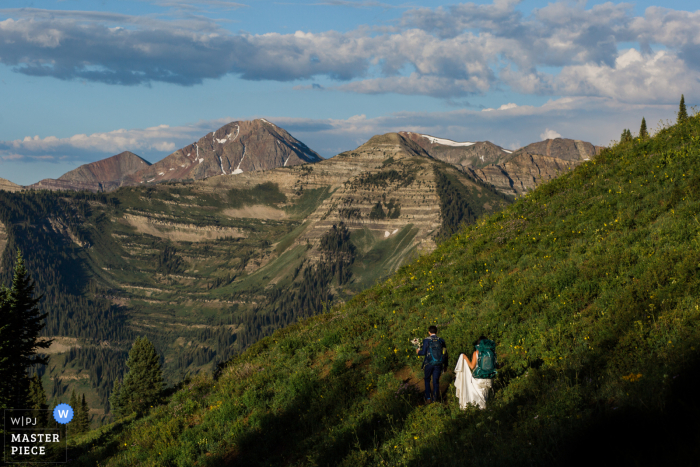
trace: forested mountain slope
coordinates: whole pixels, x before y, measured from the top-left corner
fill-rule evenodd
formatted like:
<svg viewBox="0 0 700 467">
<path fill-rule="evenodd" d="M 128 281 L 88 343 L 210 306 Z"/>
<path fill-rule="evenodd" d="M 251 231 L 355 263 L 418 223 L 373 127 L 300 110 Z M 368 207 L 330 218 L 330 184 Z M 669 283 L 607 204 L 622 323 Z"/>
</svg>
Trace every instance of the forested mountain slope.
<svg viewBox="0 0 700 467">
<path fill-rule="evenodd" d="M 391 274 L 402 264 L 432 249 L 461 225 L 508 205 L 509 199 L 451 167 L 428 156 L 419 147 L 394 134 L 379 136 L 353 151 L 313 164 L 219 176 L 187 183 L 170 182 L 147 187 L 124 187 L 110 194 L 62 192 L 0 193 L 0 252 L 2 256 L 0 280 L 8 284 L 17 247 L 22 250 L 40 292 L 45 294 L 41 311 L 49 313 L 45 335 L 56 339 L 49 366 L 43 376 L 49 397 L 65 402 L 73 389 L 86 393 L 97 420 L 103 415 L 114 380 L 123 374 L 126 352 L 137 335 L 147 335 L 164 357 L 165 378 L 171 385 L 188 373 L 207 371 L 277 329 L 322 311 L 333 303 L 340 302 Z"/>
<path fill-rule="evenodd" d="M 71 453 L 77 465 L 263 465 L 366 466 L 389 465 L 589 465 L 593 462 L 626 465 L 696 464 L 700 456 L 699 404 L 695 392 L 700 379 L 700 260 L 700 117 L 694 116 L 686 123 L 660 131 L 655 137 L 617 145 L 519 200 L 513 205 L 462 230 L 431 253 L 399 269 L 393 276 L 332 310 L 274 333 L 229 362 L 216 380 L 202 376 L 184 383 L 177 393 L 143 419 L 123 421 L 82 439 Z M 423 336 L 429 324 L 437 324 L 450 349 L 452 361 L 482 333 L 494 339 L 502 364 L 488 410 L 459 410 L 450 386 L 446 404 L 420 404 L 420 363 L 408 341 Z"/>
</svg>

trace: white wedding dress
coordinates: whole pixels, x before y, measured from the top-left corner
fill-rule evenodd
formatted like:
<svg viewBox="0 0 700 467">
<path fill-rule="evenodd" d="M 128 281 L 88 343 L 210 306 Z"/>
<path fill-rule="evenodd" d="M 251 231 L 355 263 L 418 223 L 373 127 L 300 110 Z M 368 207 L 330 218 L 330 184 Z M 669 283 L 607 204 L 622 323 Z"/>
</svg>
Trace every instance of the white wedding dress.
<svg viewBox="0 0 700 467">
<path fill-rule="evenodd" d="M 480 379 L 474 378 L 470 369 L 463 357 L 464 354 L 460 354 L 455 370 L 456 381 L 455 379 L 456 394 L 460 404 L 460 409 L 465 409 L 468 404 L 476 405 L 483 409 L 485 408 L 489 392 L 492 386 L 492 379 Z"/>
</svg>

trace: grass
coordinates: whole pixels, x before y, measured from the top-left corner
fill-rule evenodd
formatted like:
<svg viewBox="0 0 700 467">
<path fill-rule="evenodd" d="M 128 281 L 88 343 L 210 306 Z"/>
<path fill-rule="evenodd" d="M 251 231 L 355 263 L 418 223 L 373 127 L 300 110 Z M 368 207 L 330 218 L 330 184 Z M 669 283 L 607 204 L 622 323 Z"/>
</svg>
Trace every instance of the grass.
<svg viewBox="0 0 700 467">
<path fill-rule="evenodd" d="M 163 405 L 104 441 L 118 447 L 99 459 L 100 465 L 208 466 L 221 465 L 357 466 L 492 465 L 582 465 L 599 461 L 638 465 L 667 463 L 696 464 L 700 457 L 696 419 L 700 412 L 695 392 L 700 379 L 700 263 L 700 116 L 661 131 L 653 138 L 615 146 L 569 173 L 541 187 L 509 207 L 459 232 L 433 252 L 402 268 L 389 279 L 361 293 L 341 307 L 276 332 L 233 359 L 215 380 L 202 374 L 186 384 Z M 487 410 L 460 411 L 451 386 L 445 404 L 422 405 L 415 379 L 402 377 L 420 372 L 420 363 L 408 341 L 424 335 L 429 324 L 437 324 L 454 358 L 482 333 L 496 340 L 502 368 L 495 382 L 495 393 Z M 75 465 L 95 465 L 86 445 Z"/>
</svg>

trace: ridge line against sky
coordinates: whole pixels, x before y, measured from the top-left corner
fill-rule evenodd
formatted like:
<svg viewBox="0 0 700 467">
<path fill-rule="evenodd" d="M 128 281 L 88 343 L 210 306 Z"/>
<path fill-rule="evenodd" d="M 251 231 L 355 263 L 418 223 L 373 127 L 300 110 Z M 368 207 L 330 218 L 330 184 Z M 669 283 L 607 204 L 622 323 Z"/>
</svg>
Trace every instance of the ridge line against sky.
<svg viewBox="0 0 700 467">
<path fill-rule="evenodd" d="M 115 3 L 80 0 L 5 0 L 0 11 L 0 83 L 4 104 L 0 119 L 0 177 L 24 184 L 59 175 L 79 165 L 130 150 L 153 162 L 232 120 L 264 117 L 284 128 L 326 158 L 355 147 L 379 132 L 410 130 L 463 141 L 489 140 L 510 150 L 557 134 L 605 145 L 627 128 L 637 131 L 642 115 L 650 123 L 673 118 L 682 92 L 691 107 L 700 98 L 700 13 L 690 0 L 667 1 L 662 7 L 649 0 L 633 3 L 517 1 L 513 0 L 456 4 L 332 0 L 293 2 L 202 0 L 125 0 Z"/>
</svg>

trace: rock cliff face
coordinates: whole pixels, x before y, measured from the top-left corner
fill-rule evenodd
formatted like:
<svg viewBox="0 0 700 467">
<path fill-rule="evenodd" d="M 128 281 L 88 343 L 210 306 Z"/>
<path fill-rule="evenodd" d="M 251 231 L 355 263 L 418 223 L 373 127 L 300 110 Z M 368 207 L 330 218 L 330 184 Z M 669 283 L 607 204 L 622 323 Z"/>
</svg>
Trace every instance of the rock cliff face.
<svg viewBox="0 0 700 467">
<path fill-rule="evenodd" d="M 461 167 L 473 167 L 480 168 L 492 164 L 496 164 L 510 157 L 511 151 L 508 151 L 488 141 L 478 142 L 474 143 L 470 142 L 455 142 L 447 139 L 409 132 L 399 132 L 402 136 L 413 141 L 419 145 L 434 158 Z"/>
<path fill-rule="evenodd" d="M 12 192 L 19 191 L 23 190 L 23 187 L 3 178 L 0 178 L 0 190 L 3 190 Z"/>
<path fill-rule="evenodd" d="M 499 164 L 490 165 L 480 169 L 469 167 L 465 170 L 478 180 L 492 185 L 502 193 L 516 195 L 525 193 L 550 180 L 578 165 L 582 161 L 572 161 L 551 157 L 531 154 L 523 152 L 507 162 Z"/>
<path fill-rule="evenodd" d="M 330 159 L 310 165 L 245 174 L 236 177 L 220 176 L 210 178 L 203 182 L 214 193 L 233 188 L 240 189 L 249 188 L 264 182 L 273 182 L 292 201 L 310 190 L 327 189 L 330 194 L 305 220 L 307 227 L 295 240 L 294 245 L 309 244 L 313 247 L 309 257 L 317 259 L 315 248 L 321 236 L 342 221 L 353 232 L 361 231 L 377 240 L 390 239 L 398 235 L 410 233 L 402 244 L 402 253 L 397 252 L 396 258 L 402 258 L 410 251 L 430 251 L 436 247 L 435 236 L 442 223 L 441 200 L 438 188 L 437 172 L 447 173 L 457 182 L 473 192 L 477 203 L 471 207 L 474 212 L 482 213 L 499 209 L 507 203 L 481 184 L 453 167 L 434 158 L 415 141 L 404 133 L 391 133 L 374 137 L 355 150 L 342 153 Z"/>
<path fill-rule="evenodd" d="M 309 162 L 317 162 L 323 160 L 320 156 L 281 128 L 263 119 L 251 121 L 239 121 L 233 122 L 203 137 L 199 141 L 176 151 L 160 161 L 130 177 L 133 184 L 171 180 L 202 179 L 218 175 L 228 175 L 282 167 L 288 167 Z"/>
<path fill-rule="evenodd" d="M 523 153 L 552 157 L 557 159 L 579 163 L 582 161 L 588 160 L 595 156 L 601 148 L 597 147 L 590 143 L 572 139 L 556 138 L 530 144 L 514 152 L 514 156 Z"/>
<path fill-rule="evenodd" d="M 557 138 L 534 143 L 513 152 L 507 160 L 500 163 L 486 166 L 481 168 L 469 167 L 466 170 L 477 179 L 490 184 L 503 193 L 516 195 L 525 193 L 571 169 L 580 164 L 594 157 L 600 149 L 590 143 L 577 140 Z"/>
<path fill-rule="evenodd" d="M 525 193 L 569 170 L 584 161 L 589 160 L 602 149 L 587 142 L 577 140 L 557 138 L 534 143 L 513 152 L 504 149 L 488 141 L 475 143 L 467 142 L 458 142 L 410 132 L 400 132 L 401 136 L 414 142 L 432 157 L 453 165 L 476 179 L 492 186 L 502 193 L 512 195 Z"/>
</svg>

